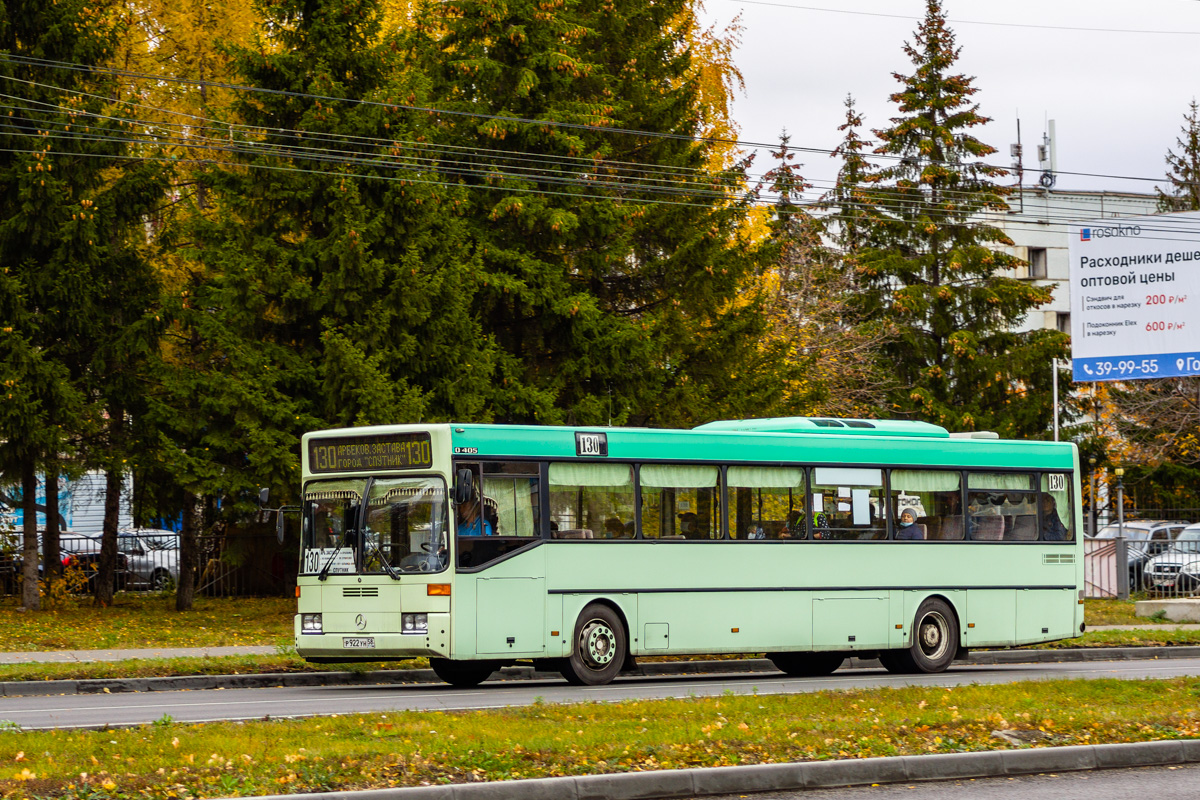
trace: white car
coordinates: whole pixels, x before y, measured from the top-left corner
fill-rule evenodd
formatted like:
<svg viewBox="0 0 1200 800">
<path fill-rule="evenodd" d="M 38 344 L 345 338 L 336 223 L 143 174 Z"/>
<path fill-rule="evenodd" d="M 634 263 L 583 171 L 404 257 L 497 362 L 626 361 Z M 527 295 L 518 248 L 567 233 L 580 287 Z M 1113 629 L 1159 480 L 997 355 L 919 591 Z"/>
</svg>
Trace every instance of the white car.
<svg viewBox="0 0 1200 800">
<path fill-rule="evenodd" d="M 1168 591 L 1180 593 L 1192 592 L 1200 588 L 1200 523 L 1186 527 L 1173 542 L 1170 548 L 1145 563 L 1143 574 L 1146 588 L 1153 591 Z"/>
</svg>

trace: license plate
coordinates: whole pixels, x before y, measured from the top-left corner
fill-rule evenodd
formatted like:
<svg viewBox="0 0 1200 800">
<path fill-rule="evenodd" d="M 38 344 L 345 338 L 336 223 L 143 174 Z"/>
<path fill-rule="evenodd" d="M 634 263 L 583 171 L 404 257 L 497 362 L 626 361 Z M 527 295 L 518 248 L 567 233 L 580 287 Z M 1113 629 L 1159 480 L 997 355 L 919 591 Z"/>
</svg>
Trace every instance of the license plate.
<svg viewBox="0 0 1200 800">
<path fill-rule="evenodd" d="M 375 648 L 375 637 L 343 637 L 343 647 L 347 649 L 362 648 L 366 648 L 371 649 Z"/>
</svg>

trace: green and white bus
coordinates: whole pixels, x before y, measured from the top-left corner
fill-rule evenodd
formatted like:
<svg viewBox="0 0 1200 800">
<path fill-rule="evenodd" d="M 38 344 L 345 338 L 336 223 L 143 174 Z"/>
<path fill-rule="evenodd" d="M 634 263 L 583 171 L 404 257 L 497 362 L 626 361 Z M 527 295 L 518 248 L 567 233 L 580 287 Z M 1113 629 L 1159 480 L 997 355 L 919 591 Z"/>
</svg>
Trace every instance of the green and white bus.
<svg viewBox="0 0 1200 800">
<path fill-rule="evenodd" d="M 969 648 L 1007 646 L 1069 638 L 1083 631 L 1083 569 L 1078 454 L 1073 444 L 1000 440 L 992 433 L 953 434 L 925 422 L 784 418 L 717 422 L 686 430 L 450 424 L 380 426 L 313 432 L 303 438 L 302 548 L 295 630 L 298 654 L 314 663 L 428 658 L 437 675 L 453 685 L 477 685 L 502 665 L 530 661 L 577 684 L 605 684 L 640 656 L 762 652 L 790 676 L 829 674 L 848 656 L 875 654 L 893 672 L 938 672 Z"/>
</svg>

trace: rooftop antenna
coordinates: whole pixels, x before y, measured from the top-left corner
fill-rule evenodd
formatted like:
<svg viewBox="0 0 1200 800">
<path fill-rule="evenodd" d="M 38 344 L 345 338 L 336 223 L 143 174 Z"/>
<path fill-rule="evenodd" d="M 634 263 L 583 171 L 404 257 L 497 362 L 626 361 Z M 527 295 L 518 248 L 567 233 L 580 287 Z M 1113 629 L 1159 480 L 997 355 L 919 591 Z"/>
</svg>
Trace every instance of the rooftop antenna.
<svg viewBox="0 0 1200 800">
<path fill-rule="evenodd" d="M 1014 160 L 1012 165 L 1017 177 L 1017 183 L 1020 213 L 1024 213 L 1023 198 L 1023 149 L 1021 141 L 1020 121 L 1019 114 L 1016 121 L 1017 131 L 1017 143 L 1010 145 L 1010 154 Z"/>
<path fill-rule="evenodd" d="M 1043 143 L 1038 148 L 1039 168 L 1043 171 L 1038 181 L 1042 188 L 1048 192 L 1055 186 L 1057 169 L 1056 162 L 1055 128 L 1055 120 L 1050 119 L 1047 124 L 1047 131 L 1043 135 Z"/>
</svg>

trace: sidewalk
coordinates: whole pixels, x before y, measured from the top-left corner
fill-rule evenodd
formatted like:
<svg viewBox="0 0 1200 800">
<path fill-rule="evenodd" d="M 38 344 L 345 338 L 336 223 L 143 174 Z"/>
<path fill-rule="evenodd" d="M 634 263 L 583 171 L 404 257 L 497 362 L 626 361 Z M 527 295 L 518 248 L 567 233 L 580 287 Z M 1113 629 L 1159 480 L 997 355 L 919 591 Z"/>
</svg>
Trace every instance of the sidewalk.
<svg viewBox="0 0 1200 800">
<path fill-rule="evenodd" d="M 113 662 L 134 659 L 195 658 L 252 655 L 275 655 L 279 649 L 274 646 L 232 646 L 228 647 L 79 650 L 14 652 L 0 652 L 0 664 Z M 1155 630 L 1200 630 L 1200 624 L 1149 624 L 1143 625 L 1090 626 L 1087 631 L 1126 630 L 1150 629 Z"/>
</svg>

